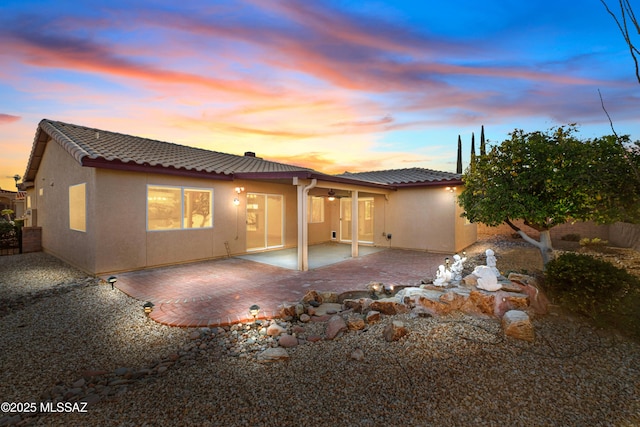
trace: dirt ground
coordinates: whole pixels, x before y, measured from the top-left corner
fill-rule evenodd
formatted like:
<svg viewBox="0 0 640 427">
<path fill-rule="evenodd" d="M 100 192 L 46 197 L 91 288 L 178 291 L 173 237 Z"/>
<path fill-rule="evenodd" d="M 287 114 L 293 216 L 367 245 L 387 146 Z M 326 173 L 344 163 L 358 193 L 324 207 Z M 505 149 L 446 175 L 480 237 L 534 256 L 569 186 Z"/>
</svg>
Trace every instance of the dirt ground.
<svg viewBox="0 0 640 427">
<path fill-rule="evenodd" d="M 482 236 L 478 242 L 466 250 L 468 260 L 467 267 L 471 272 L 476 265 L 483 265 L 486 259 L 484 251 L 490 248 L 494 250 L 497 260 L 497 268 L 506 276 L 510 272 L 517 272 L 537 276 L 541 275 L 543 266 L 540 251 L 536 248 L 520 239 L 507 236 Z M 556 256 L 564 252 L 569 251 L 588 254 L 598 259 L 606 260 L 619 268 L 623 268 L 635 276 L 640 277 L 640 252 L 631 249 L 606 246 L 599 248 L 589 248 L 580 246 L 579 242 L 559 241 L 553 243 Z"/>
</svg>

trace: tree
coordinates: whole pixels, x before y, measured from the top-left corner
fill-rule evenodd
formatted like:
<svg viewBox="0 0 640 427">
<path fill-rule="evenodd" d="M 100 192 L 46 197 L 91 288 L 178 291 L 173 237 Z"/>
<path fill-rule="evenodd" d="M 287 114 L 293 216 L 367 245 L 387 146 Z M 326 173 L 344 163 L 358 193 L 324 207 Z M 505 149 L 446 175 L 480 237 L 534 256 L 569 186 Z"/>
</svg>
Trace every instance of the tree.
<svg viewBox="0 0 640 427">
<path fill-rule="evenodd" d="M 637 80 L 640 84 L 640 71 L 638 57 L 640 56 L 640 52 L 634 41 L 633 31 L 635 28 L 636 36 L 640 37 L 640 24 L 636 18 L 632 7 L 629 0 L 618 0 L 619 6 L 619 16 L 612 11 L 605 0 L 600 0 L 607 11 L 615 21 L 628 47 L 635 66 L 635 72 Z M 629 27 L 633 27 L 630 31 Z"/>
<path fill-rule="evenodd" d="M 504 222 L 514 229 L 523 239 L 540 249 L 545 266 L 550 259 L 553 249 L 549 231 L 554 227 L 567 222 L 591 220 L 599 224 L 640 219 L 640 185 L 633 172 L 632 163 L 637 162 L 640 156 L 629 145 L 629 137 L 623 137 L 626 143 L 621 145 L 618 137 L 608 136 L 582 141 L 576 137 L 577 130 L 572 124 L 541 132 L 526 133 L 521 130 L 512 131 L 509 138 L 477 158 L 474 166 L 469 166 L 463 176 L 465 188 L 457 200 L 465 211 L 463 215 L 471 221 L 496 226 Z M 514 220 L 520 220 L 540 233 L 540 240 L 536 240 L 514 225 Z"/>
</svg>

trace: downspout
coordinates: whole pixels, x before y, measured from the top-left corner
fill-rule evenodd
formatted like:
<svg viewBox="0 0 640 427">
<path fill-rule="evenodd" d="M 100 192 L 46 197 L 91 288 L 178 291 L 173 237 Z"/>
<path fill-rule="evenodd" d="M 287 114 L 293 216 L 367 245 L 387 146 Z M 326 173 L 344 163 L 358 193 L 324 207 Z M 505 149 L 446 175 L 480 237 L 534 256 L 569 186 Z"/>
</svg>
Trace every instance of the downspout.
<svg viewBox="0 0 640 427">
<path fill-rule="evenodd" d="M 298 260 L 298 271 L 308 271 L 308 228 L 307 217 L 308 205 L 307 198 L 310 190 L 316 187 L 317 183 L 317 179 L 313 179 L 309 185 L 298 184 L 298 180 L 294 178 L 294 184 L 297 185 L 298 205 L 298 246 L 297 250 Z"/>
</svg>

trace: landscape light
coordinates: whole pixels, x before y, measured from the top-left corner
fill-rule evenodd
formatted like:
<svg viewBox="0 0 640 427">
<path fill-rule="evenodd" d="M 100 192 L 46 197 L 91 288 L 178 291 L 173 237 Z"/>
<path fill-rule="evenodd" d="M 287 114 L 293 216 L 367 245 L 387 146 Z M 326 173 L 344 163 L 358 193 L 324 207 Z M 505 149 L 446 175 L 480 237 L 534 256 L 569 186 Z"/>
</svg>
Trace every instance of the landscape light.
<svg viewBox="0 0 640 427">
<path fill-rule="evenodd" d="M 148 301 L 143 304 L 143 309 L 145 314 L 148 315 L 153 311 L 154 304 L 151 302 Z"/>
<path fill-rule="evenodd" d="M 253 304 L 249 309 L 249 312 L 254 319 L 254 321 L 255 321 L 257 317 L 260 310 L 260 308 L 257 304 Z"/>
<path fill-rule="evenodd" d="M 107 282 L 111 284 L 112 291 L 114 289 L 114 285 L 117 281 L 117 277 L 115 276 L 110 276 L 107 280 Z"/>
</svg>

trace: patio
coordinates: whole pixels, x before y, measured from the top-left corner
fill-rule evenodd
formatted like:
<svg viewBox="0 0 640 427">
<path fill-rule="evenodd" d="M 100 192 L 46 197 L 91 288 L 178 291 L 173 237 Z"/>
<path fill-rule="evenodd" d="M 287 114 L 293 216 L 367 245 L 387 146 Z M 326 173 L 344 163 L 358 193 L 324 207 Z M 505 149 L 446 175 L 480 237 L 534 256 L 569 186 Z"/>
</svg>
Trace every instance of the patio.
<svg viewBox="0 0 640 427">
<path fill-rule="evenodd" d="M 303 272 L 283 267 L 295 260 L 295 253 L 290 250 L 276 251 L 230 258 L 122 273 L 117 276 L 116 287 L 130 296 L 143 302 L 149 301 L 156 305 L 150 317 L 158 322 L 172 326 L 190 327 L 226 325 L 249 320 L 248 308 L 255 303 L 261 307 L 259 318 L 271 318 L 276 316 L 278 306 L 284 302 L 298 302 L 308 290 L 343 292 L 364 289 L 371 282 L 400 285 L 416 285 L 425 277 L 433 278 L 438 265 L 443 262 L 443 255 L 418 251 L 364 247 L 360 247 L 361 257 L 355 258 L 345 257 L 344 248 L 333 245 L 318 245 L 310 248 L 311 270 Z"/>
</svg>

